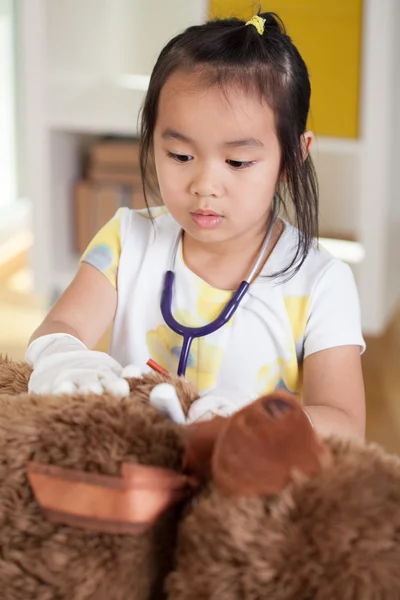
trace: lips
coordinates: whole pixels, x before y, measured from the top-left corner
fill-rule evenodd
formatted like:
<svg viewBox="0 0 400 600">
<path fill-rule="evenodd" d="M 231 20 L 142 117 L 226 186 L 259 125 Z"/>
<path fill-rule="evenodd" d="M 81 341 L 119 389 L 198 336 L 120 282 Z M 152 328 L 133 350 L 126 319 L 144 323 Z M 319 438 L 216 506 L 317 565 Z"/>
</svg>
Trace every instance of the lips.
<svg viewBox="0 0 400 600">
<path fill-rule="evenodd" d="M 223 216 L 211 210 L 204 210 L 198 209 L 193 213 L 191 213 L 195 215 L 212 216 L 216 217 L 220 217 Z"/>
<path fill-rule="evenodd" d="M 219 214 L 214 211 L 206 209 L 205 210 L 199 209 L 191 213 L 191 217 L 193 221 L 199 228 L 206 229 L 211 229 L 219 226 L 225 217 Z"/>
</svg>

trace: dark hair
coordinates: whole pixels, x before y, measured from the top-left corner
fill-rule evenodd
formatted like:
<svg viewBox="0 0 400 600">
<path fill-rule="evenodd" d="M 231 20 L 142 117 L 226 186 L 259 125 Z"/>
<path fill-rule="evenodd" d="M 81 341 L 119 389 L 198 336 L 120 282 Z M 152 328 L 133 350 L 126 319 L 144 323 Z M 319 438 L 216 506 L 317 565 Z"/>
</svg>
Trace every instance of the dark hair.
<svg viewBox="0 0 400 600">
<path fill-rule="evenodd" d="M 293 275 L 301 267 L 313 242 L 313 238 L 318 236 L 318 186 L 314 167 L 310 155 L 304 160 L 301 136 L 306 130 L 311 91 L 308 71 L 303 59 L 287 34 L 281 20 L 273 13 L 262 13 L 258 16 L 265 18 L 264 31 L 261 36 L 254 26 L 245 26 L 245 22 L 236 18 L 213 20 L 202 25 L 190 27 L 167 43 L 161 52 L 153 70 L 141 115 L 141 135 L 140 164 L 146 203 L 148 194 L 160 198 L 154 165 L 153 148 L 153 134 L 156 123 L 159 98 L 162 89 L 169 76 L 178 69 L 201 69 L 207 84 L 228 87 L 233 84 L 255 93 L 268 102 L 274 112 L 277 135 L 281 150 L 281 172 L 284 176 L 285 183 L 279 184 L 277 192 L 287 212 L 291 209 L 284 200 L 290 199 L 294 209 L 294 223 L 300 232 L 296 251 L 286 268 L 277 274 Z"/>
</svg>

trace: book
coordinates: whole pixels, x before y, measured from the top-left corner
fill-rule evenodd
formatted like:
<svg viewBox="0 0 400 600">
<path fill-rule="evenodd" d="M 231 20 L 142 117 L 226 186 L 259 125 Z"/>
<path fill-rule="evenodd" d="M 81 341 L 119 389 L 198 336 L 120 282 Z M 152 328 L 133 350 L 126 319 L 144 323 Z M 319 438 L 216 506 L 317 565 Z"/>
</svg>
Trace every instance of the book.
<svg viewBox="0 0 400 600">
<path fill-rule="evenodd" d="M 87 174 L 87 178 L 95 182 L 112 183 L 134 187 L 142 190 L 142 179 L 139 171 L 134 169 L 119 166 L 100 164 L 102 165 L 90 166 Z"/>
<path fill-rule="evenodd" d="M 74 191 L 74 215 L 75 247 L 79 254 L 83 254 L 91 240 L 95 235 L 115 214 L 119 208 L 124 206 L 135 209 L 142 209 L 146 207 L 141 186 L 134 188 L 124 185 L 109 183 L 101 183 L 94 181 L 83 179 L 76 183 Z"/>
<path fill-rule="evenodd" d="M 119 165 L 126 165 L 130 167 L 139 167 L 139 144 L 137 140 L 121 139 L 111 139 L 109 140 L 102 140 L 94 143 L 89 150 L 89 161 L 91 165 L 96 166 L 100 164 Z"/>
</svg>

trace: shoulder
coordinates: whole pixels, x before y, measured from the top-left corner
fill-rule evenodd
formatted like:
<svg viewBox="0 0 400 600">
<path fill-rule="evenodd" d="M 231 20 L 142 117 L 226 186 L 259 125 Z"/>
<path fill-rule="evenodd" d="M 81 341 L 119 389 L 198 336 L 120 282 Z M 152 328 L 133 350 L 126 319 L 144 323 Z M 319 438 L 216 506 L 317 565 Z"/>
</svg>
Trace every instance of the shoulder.
<svg viewBox="0 0 400 600">
<path fill-rule="evenodd" d="M 121 225 L 121 232 L 122 242 L 127 237 L 134 236 L 136 239 L 142 237 L 143 239 L 154 238 L 159 233 L 170 234 L 175 234 L 179 227 L 165 206 L 136 210 L 125 208 L 120 209 Z"/>
<path fill-rule="evenodd" d="M 284 282 L 283 286 L 287 292 L 312 295 L 316 288 L 323 286 L 334 287 L 347 285 L 349 282 L 354 283 L 354 278 L 350 266 L 341 260 L 335 257 L 315 240 L 308 253 L 300 269 L 291 277 Z M 290 224 L 285 222 L 285 228 L 277 245 L 277 256 L 274 262 L 274 270 L 283 269 L 293 257 L 299 241 L 300 232 Z"/>
<path fill-rule="evenodd" d="M 350 266 L 334 256 L 321 246 L 315 243 L 298 271 L 293 277 L 282 283 L 282 293 L 293 330 L 297 332 L 302 345 L 301 352 L 304 357 L 321 350 L 337 346 L 358 345 L 364 351 L 365 345 L 362 335 L 360 304 L 355 279 Z M 300 234 L 294 227 L 287 225 L 281 237 L 279 251 L 282 268 L 296 249 Z"/>
</svg>

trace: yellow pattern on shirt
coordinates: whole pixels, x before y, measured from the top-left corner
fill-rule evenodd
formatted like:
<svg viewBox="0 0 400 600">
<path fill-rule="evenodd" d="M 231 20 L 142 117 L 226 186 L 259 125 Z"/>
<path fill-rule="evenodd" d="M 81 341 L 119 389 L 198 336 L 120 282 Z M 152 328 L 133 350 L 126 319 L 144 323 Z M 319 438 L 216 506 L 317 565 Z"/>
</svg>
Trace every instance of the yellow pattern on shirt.
<svg viewBox="0 0 400 600">
<path fill-rule="evenodd" d="M 310 307 L 310 296 L 288 296 L 284 300 L 293 335 L 290 350 L 290 358 L 277 357 L 275 361 L 261 366 L 257 375 L 258 391 L 259 395 L 270 393 L 277 387 L 282 387 L 294 392 L 300 392 L 302 384 L 302 366 L 297 355 L 297 346 L 302 345 Z M 117 290 L 118 271 L 121 249 L 121 221 L 122 209 L 120 209 L 112 220 L 107 223 L 96 235 L 88 246 L 80 261 L 89 263 L 103 273 L 113 286 Z M 224 355 L 223 347 L 209 342 L 206 338 L 198 338 L 193 341 L 190 352 L 186 377 L 195 384 L 200 391 L 211 388 L 217 381 Z M 176 310 L 174 316 L 177 321 L 189 327 L 198 327 L 209 323 L 215 319 L 231 297 L 231 292 L 214 288 L 195 275 L 194 282 L 196 289 L 196 300 L 191 310 Z M 152 358 L 170 372 L 176 372 L 182 345 L 182 337 L 170 330 L 165 324 L 161 324 L 147 332 L 146 341 Z M 167 212 L 163 206 L 159 210 L 153 209 L 152 216 L 156 217 Z M 142 215 L 148 218 L 148 210 L 142 210 Z M 225 327 L 230 327 L 234 320 L 234 316 Z"/>
<path fill-rule="evenodd" d="M 121 249 L 121 239 L 120 228 L 121 226 L 120 209 L 113 218 L 107 224 L 102 227 L 89 244 L 82 256 L 80 263 L 84 262 L 93 266 L 103 273 L 110 282 L 113 287 L 117 289 L 118 268 L 120 259 Z"/>
<path fill-rule="evenodd" d="M 118 272 L 121 250 L 121 220 L 122 214 L 125 209 L 121 208 L 111 220 L 104 225 L 94 237 L 83 254 L 80 261 L 90 264 L 103 273 L 115 289 L 117 290 Z M 144 209 L 136 211 L 146 218 L 155 218 L 167 212 L 166 206 L 152 208 L 150 216 L 148 209 Z"/>
</svg>

